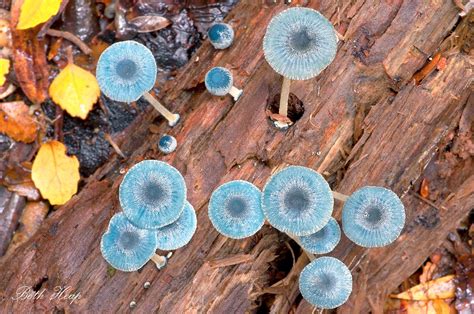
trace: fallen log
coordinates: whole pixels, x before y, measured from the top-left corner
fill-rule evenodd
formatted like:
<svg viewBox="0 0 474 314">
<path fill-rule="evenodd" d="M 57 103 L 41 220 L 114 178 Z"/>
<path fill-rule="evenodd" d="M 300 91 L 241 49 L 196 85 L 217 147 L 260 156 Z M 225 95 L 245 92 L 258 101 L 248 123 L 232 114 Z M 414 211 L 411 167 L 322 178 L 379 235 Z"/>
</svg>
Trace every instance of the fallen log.
<svg viewBox="0 0 474 314">
<path fill-rule="evenodd" d="M 474 206 L 473 170 L 460 171 L 463 158 L 455 160 L 452 173 L 464 179 L 448 185 L 435 203 L 440 210 L 414 196 L 416 180 L 425 175 L 425 167 L 456 138 L 456 132 L 464 111 L 473 103 L 468 101 L 471 73 L 467 54 L 444 50 L 447 65 L 442 71 L 434 70 L 414 86 L 412 78 L 438 50 L 459 20 L 457 7 L 448 1 L 385 1 L 357 1 L 340 6 L 334 2 L 302 1 L 319 10 L 334 23 L 345 38 L 340 44 L 335 61 L 315 80 L 293 82 L 292 91 L 304 106 L 304 114 L 287 132 L 281 132 L 272 127 L 264 110 L 279 91 L 281 79 L 264 60 L 261 45 L 266 26 L 273 15 L 287 7 L 283 4 L 263 4 L 242 0 L 227 17 L 236 31 L 236 40 L 230 49 L 216 52 L 207 41 L 175 80 L 166 84 L 160 93 L 164 101 L 181 114 L 183 122 L 170 131 L 162 119 L 150 110 L 138 118 L 116 141 L 128 159 L 124 160 L 115 155 L 92 176 L 87 179 L 80 193 L 51 215 L 33 238 L 0 261 L 0 306 L 7 312 L 57 311 L 76 312 L 121 312 L 130 310 L 130 302 L 136 302 L 134 310 L 173 313 L 191 312 L 240 313 L 258 308 L 277 313 L 294 308 L 303 313 L 313 309 L 296 294 L 298 272 L 289 270 L 283 289 L 267 289 L 282 279 L 277 276 L 279 263 L 291 255 L 286 236 L 267 226 L 254 237 L 237 241 L 220 236 L 213 228 L 207 216 L 207 202 L 212 191 L 221 183 L 234 179 L 246 179 L 262 188 L 271 173 L 287 164 L 305 165 L 322 172 L 337 191 L 349 193 L 364 185 L 381 185 L 391 188 L 401 196 L 407 211 L 407 224 L 402 236 L 391 246 L 367 251 L 352 244 L 345 238 L 331 255 L 341 258 L 353 269 L 354 290 L 348 303 L 339 310 L 347 312 L 381 311 L 384 296 L 420 266 L 429 254 Z M 175 252 L 166 269 L 159 271 L 150 263 L 139 272 L 125 273 L 112 271 L 100 254 L 99 241 L 111 217 L 119 208 L 117 190 L 123 174 L 135 163 L 147 157 L 167 161 L 183 173 L 188 187 L 188 198 L 198 213 L 198 231 L 189 245 Z M 205 91 L 203 81 L 206 70 L 216 65 L 228 67 L 234 74 L 234 85 L 245 90 L 235 105 L 229 97 L 214 97 Z M 165 156 L 158 152 L 156 145 L 163 132 L 176 136 L 179 145 L 175 153 Z M 46 297 L 26 300 L 12 300 L 21 286 L 33 287 L 35 292 L 45 291 Z M 57 286 L 68 287 L 79 297 L 72 301 L 49 297 Z M 253 261 L 215 267 L 214 261 L 244 255 L 252 256 Z M 306 261 L 296 249 L 294 267 L 301 268 Z M 420 217 L 430 215 L 435 210 L 436 223 L 425 222 Z M 152 283 L 148 289 L 142 288 L 145 282 Z M 340 203 L 335 216 L 340 217 Z"/>
</svg>

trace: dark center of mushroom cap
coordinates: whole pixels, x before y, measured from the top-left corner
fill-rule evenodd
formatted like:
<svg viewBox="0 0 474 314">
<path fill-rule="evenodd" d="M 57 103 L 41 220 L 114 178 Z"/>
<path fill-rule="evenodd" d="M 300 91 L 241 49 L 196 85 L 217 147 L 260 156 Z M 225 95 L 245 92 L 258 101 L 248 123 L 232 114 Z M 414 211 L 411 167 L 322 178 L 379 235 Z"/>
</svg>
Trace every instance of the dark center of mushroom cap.
<svg viewBox="0 0 474 314">
<path fill-rule="evenodd" d="M 335 288 L 337 279 L 336 278 L 333 273 L 322 273 L 317 276 L 314 289 L 320 291 L 321 294 L 325 294 L 329 293 Z"/>
<path fill-rule="evenodd" d="M 312 46 L 315 39 L 311 35 L 306 28 L 302 28 L 301 30 L 295 32 L 291 35 L 289 39 L 291 48 L 299 52 L 305 52 L 311 49 Z"/>
<path fill-rule="evenodd" d="M 116 71 L 118 76 L 124 79 L 129 79 L 135 75 L 136 75 L 137 70 L 137 66 L 135 62 L 131 60 L 127 59 L 126 59 L 119 61 L 116 67 Z"/>
<path fill-rule="evenodd" d="M 159 145 L 165 147 L 166 147 L 170 146 L 172 142 L 172 138 L 169 136 L 163 136 L 159 141 Z"/>
<path fill-rule="evenodd" d="M 137 233 L 130 231 L 126 231 L 121 234 L 119 239 L 119 243 L 121 247 L 125 250 L 131 250 L 135 248 L 138 245 L 139 241 L 139 237 Z"/>
<path fill-rule="evenodd" d="M 230 79 L 228 73 L 220 69 L 215 69 L 211 71 L 209 75 L 209 81 L 214 88 L 225 87 L 230 84 Z"/>
<path fill-rule="evenodd" d="M 146 184 L 143 191 L 145 200 L 149 205 L 155 205 L 163 200 L 166 194 L 166 190 L 163 187 L 163 186 L 156 182 L 148 182 L 150 183 Z"/>
<path fill-rule="evenodd" d="M 378 206 L 374 205 L 370 205 L 372 206 L 367 207 L 364 214 L 364 219 L 366 223 L 370 226 L 375 227 L 380 225 L 384 218 L 383 210 Z"/>
<path fill-rule="evenodd" d="M 247 207 L 247 203 L 243 198 L 239 197 L 233 197 L 228 201 L 227 208 L 229 214 L 233 217 L 241 217 L 244 212 L 245 212 Z"/>
<path fill-rule="evenodd" d="M 227 31 L 227 29 L 225 25 L 219 24 L 215 24 L 209 29 L 208 34 L 209 37 L 211 41 L 218 41 L 221 39 L 221 35 L 222 33 Z"/>
<path fill-rule="evenodd" d="M 295 187 L 291 189 L 285 194 L 284 199 L 284 204 L 286 208 L 298 214 L 302 211 L 306 210 L 309 206 L 310 200 L 306 192 L 300 188 Z"/>
</svg>

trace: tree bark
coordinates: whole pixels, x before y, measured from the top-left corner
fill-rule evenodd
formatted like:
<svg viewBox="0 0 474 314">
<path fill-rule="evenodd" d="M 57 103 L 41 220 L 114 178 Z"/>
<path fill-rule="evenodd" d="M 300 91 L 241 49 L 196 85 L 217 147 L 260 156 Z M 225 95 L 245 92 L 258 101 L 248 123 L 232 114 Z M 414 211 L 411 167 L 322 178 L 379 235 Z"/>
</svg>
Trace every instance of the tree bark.
<svg viewBox="0 0 474 314">
<path fill-rule="evenodd" d="M 290 164 L 309 166 L 324 174 L 335 190 L 348 194 L 365 185 L 381 185 L 392 189 L 401 196 L 407 212 L 407 223 L 401 237 L 389 247 L 368 250 L 355 246 L 344 237 L 332 255 L 340 258 L 351 267 L 354 278 L 354 291 L 340 312 L 381 312 L 385 296 L 421 265 L 430 253 L 474 206 L 474 175 L 469 158 L 453 149 L 451 153 L 455 155 L 445 168 L 428 173 L 429 165 L 446 162 L 446 153 L 461 137 L 461 122 L 472 117 L 472 98 L 468 101 L 472 76 L 468 56 L 450 44 L 449 52 L 445 45 L 459 18 L 455 5 L 449 1 L 357 1 L 340 5 L 332 1 L 304 1 L 327 16 L 346 39 L 339 44 L 336 60 L 319 76 L 312 80 L 292 82 L 291 90 L 304 104 L 305 114 L 285 132 L 277 131 L 266 118 L 265 107 L 279 91 L 281 79 L 263 59 L 262 40 L 266 27 L 272 16 L 286 8 L 284 4 L 268 5 L 242 0 L 227 17 L 237 32 L 232 48 L 216 52 L 207 41 L 173 82 L 167 83 L 162 90 L 163 102 L 182 116 L 181 122 L 172 129 L 151 110 L 138 118 L 116 141 L 129 159 L 123 160 L 115 155 L 85 183 L 80 193 L 50 216 L 35 236 L 11 254 L 0 260 L 0 306 L 7 312 L 22 312 L 63 310 L 67 312 L 128 312 L 130 302 L 135 300 L 137 312 L 188 313 L 240 313 L 262 308 L 277 314 L 295 308 L 302 314 L 313 308 L 297 294 L 298 274 L 308 259 L 297 250 L 288 248 L 288 238 L 267 225 L 255 236 L 242 240 L 232 240 L 219 235 L 213 228 L 207 216 L 207 203 L 212 192 L 218 185 L 233 179 L 249 180 L 261 188 L 273 171 Z M 165 269 L 159 272 L 151 262 L 138 273 L 112 272 L 99 251 L 100 238 L 113 214 L 120 211 L 117 194 L 122 175 L 138 161 L 151 158 L 167 161 L 183 173 L 188 187 L 188 198 L 198 212 L 198 229 L 191 243 L 174 253 Z M 230 97 L 215 97 L 204 91 L 204 74 L 213 66 L 225 66 L 233 72 L 235 86 L 245 91 L 237 103 Z M 431 205 L 417 197 L 416 180 L 429 175 L 443 188 Z M 431 72 L 415 86 L 412 78 L 438 51 L 446 58 L 446 68 Z M 11 300 L 21 285 L 46 290 L 46 297 L 35 300 Z M 162 155 L 155 146 L 164 132 L 177 137 L 178 149 L 170 155 Z M 56 286 L 69 286 L 82 297 L 72 302 L 48 298 Z M 291 251 L 295 254 L 293 269 L 282 270 L 291 258 Z M 340 218 L 341 203 L 336 202 L 335 217 Z M 143 283 L 151 282 L 151 288 L 143 289 Z M 237 264 L 215 260 L 238 260 Z"/>
</svg>

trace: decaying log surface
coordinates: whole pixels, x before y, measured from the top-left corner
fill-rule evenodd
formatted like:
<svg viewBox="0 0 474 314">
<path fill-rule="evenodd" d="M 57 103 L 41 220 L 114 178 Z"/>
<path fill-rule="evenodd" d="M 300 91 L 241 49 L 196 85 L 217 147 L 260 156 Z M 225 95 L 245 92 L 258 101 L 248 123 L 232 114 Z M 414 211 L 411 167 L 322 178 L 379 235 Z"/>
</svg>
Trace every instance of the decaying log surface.
<svg viewBox="0 0 474 314">
<path fill-rule="evenodd" d="M 63 310 L 70 312 L 126 312 L 132 299 L 137 303 L 135 311 L 173 313 L 194 312 L 239 313 L 261 307 L 276 313 L 286 312 L 292 307 L 305 314 L 313 309 L 298 297 L 297 278 L 299 271 L 309 261 L 296 249 L 293 268 L 283 280 L 275 268 L 284 255 L 291 257 L 287 237 L 266 225 L 255 237 L 237 241 L 220 236 L 212 227 L 207 216 L 207 203 L 212 190 L 222 183 L 232 179 L 246 179 L 261 187 L 273 171 L 288 164 L 306 165 L 323 173 L 337 191 L 349 193 L 364 185 L 380 185 L 390 187 L 401 196 L 407 210 L 407 224 L 402 236 L 392 245 L 384 248 L 367 250 L 357 247 L 344 238 L 334 253 L 353 269 L 354 291 L 341 312 L 381 312 L 384 296 L 418 268 L 430 253 L 474 206 L 474 175 L 470 159 L 459 153 L 448 162 L 445 154 L 458 144 L 462 125 L 472 123 L 472 101 L 469 97 L 472 74 L 468 56 L 446 46 L 459 18 L 457 8 L 449 1 L 354 1 L 341 4 L 331 1 L 305 1 L 328 17 L 346 38 L 340 43 L 336 59 L 317 79 L 292 83 L 292 91 L 304 104 L 305 114 L 288 132 L 279 132 L 270 125 L 265 114 L 266 103 L 275 97 L 282 80 L 264 61 L 261 43 L 265 28 L 272 16 L 287 7 L 283 4 L 265 5 L 243 0 L 227 17 L 236 30 L 236 40 L 230 50 L 216 51 L 206 42 L 187 67 L 182 69 L 177 79 L 163 87 L 164 100 L 181 114 L 183 122 L 171 130 L 153 111 L 141 116 L 116 141 L 129 158 L 125 161 L 113 155 L 108 163 L 87 180 L 80 193 L 50 216 L 35 236 L 14 252 L 0 261 L 0 303 L 7 312 L 21 312 Z M 122 177 L 128 167 L 147 157 L 168 161 L 182 172 L 188 186 L 188 198 L 198 212 L 198 231 L 189 245 L 175 252 L 166 268 L 159 272 L 150 262 L 138 273 L 111 272 L 99 251 L 99 241 L 112 215 L 119 210 L 117 190 Z M 211 97 L 203 87 L 203 76 L 209 68 L 217 65 L 231 68 L 236 86 L 244 89 L 244 94 L 235 105 L 229 97 Z M 12 301 L 19 286 L 31 286 L 38 290 L 45 289 L 48 297 L 58 285 L 69 286 L 82 297 L 74 302 L 45 298 Z M 429 165 L 446 162 L 447 167 L 434 173 L 443 187 L 433 205 L 416 197 L 415 185 L 418 179 L 428 175 Z M 429 74 L 416 86 L 411 79 L 441 47 L 447 66 Z M 155 133 L 157 128 L 176 137 L 180 146 L 175 153 L 164 157 L 155 149 L 160 135 Z M 336 203 L 336 218 L 340 217 L 340 204 Z M 145 281 L 152 282 L 149 289 L 142 288 Z M 241 263 L 232 266 L 234 258 Z"/>
</svg>

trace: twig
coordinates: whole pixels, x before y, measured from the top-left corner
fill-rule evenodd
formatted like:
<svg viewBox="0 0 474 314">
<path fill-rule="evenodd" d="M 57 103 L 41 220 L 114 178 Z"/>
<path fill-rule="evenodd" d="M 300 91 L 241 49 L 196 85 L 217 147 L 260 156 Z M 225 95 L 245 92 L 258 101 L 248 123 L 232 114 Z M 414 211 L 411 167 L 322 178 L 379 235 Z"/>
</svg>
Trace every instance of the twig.
<svg viewBox="0 0 474 314">
<path fill-rule="evenodd" d="M 85 54 L 89 55 L 93 52 L 92 51 L 82 40 L 73 34 L 69 32 L 65 31 L 61 31 L 52 29 L 48 29 L 45 34 L 55 37 L 60 37 L 65 39 L 71 42 L 81 49 Z"/>
<path fill-rule="evenodd" d="M 429 200 L 423 197 L 417 193 L 412 191 L 411 192 L 412 196 L 413 195 L 422 201 L 426 203 L 439 211 L 447 210 L 445 209 L 447 208 L 437 206 L 436 204 Z"/>
<path fill-rule="evenodd" d="M 119 155 L 124 159 L 126 159 L 126 157 L 119 147 L 115 142 L 110 135 L 106 133 L 105 135 L 105 139 L 109 142 L 116 152 Z"/>
</svg>

